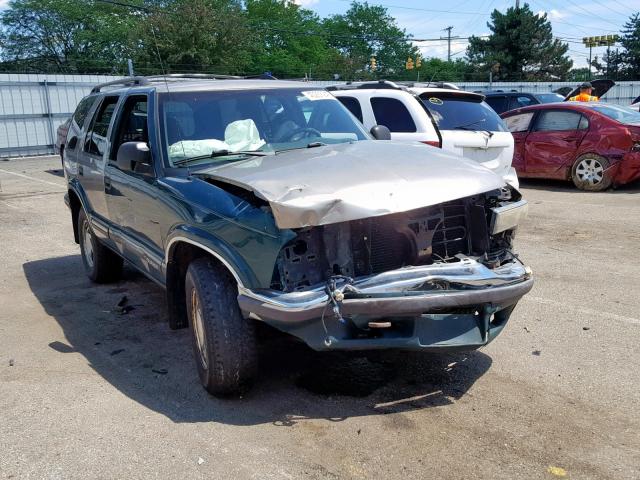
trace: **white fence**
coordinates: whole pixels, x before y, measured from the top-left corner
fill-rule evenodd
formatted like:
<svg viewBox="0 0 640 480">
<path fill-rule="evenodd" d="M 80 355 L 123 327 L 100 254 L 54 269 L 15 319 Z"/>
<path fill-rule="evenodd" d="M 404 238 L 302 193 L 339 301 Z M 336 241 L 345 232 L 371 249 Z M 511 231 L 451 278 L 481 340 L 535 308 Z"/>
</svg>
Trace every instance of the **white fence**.
<svg viewBox="0 0 640 480">
<path fill-rule="evenodd" d="M 71 115 L 80 99 L 87 94 L 95 84 L 121 78 L 113 76 L 83 75 L 4 74 L 0 74 L 0 157 L 26 156 L 54 153 L 57 126 Z M 575 87 L 575 82 L 541 82 L 537 83 L 519 82 L 501 82 L 491 84 L 491 89 L 508 91 L 512 90 L 538 93 L 549 92 L 564 86 Z M 606 102 L 628 105 L 640 94 L 640 82 L 618 82 L 606 96 Z M 477 90 L 483 91 L 489 88 L 489 83 L 465 82 L 457 84 L 463 89 L 472 91 Z M 311 81 L 313 85 L 326 86 L 341 82 L 333 81 Z"/>
<path fill-rule="evenodd" d="M 54 153 L 57 126 L 71 115 L 80 99 L 89 93 L 93 85 L 120 77 L 89 75 L 0 74 L 0 157 L 36 155 Z"/>
</svg>

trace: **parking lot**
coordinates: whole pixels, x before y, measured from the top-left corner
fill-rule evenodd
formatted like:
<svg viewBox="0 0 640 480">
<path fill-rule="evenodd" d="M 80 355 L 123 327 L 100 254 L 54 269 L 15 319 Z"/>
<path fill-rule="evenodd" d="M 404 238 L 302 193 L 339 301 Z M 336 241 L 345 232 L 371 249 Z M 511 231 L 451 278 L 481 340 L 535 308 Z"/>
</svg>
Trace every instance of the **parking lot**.
<svg viewBox="0 0 640 480">
<path fill-rule="evenodd" d="M 432 355 L 387 353 L 370 357 L 319 354 L 270 331 L 261 346 L 259 382 L 244 398 L 223 400 L 210 397 L 198 383 L 188 330 L 170 331 L 162 289 L 129 268 L 119 284 L 94 285 L 86 278 L 63 198 L 65 186 L 58 156 L 0 161 L 0 437 L 0 478 L 279 478 L 606 479 L 640 479 L 640 348 L 640 255 L 640 183 L 601 193 L 580 192 L 569 183 L 523 181 L 522 191 L 530 203 L 529 218 L 517 233 L 516 249 L 535 272 L 535 289 L 520 302 L 503 334 L 485 349 L 465 354 Z M 129 309 L 117 307 L 125 295 Z"/>
</svg>

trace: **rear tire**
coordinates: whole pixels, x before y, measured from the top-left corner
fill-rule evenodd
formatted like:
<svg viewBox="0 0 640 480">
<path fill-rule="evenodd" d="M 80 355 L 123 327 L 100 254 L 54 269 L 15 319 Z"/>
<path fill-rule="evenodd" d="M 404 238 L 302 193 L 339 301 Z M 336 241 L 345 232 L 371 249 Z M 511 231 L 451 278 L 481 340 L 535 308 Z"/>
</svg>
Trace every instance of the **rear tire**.
<svg viewBox="0 0 640 480">
<path fill-rule="evenodd" d="M 185 288 L 188 319 L 192 334 L 194 354 L 201 383 L 208 392 L 214 395 L 225 395 L 236 394 L 244 390 L 252 383 L 257 371 L 257 348 L 254 321 L 243 317 L 238 304 L 236 282 L 227 270 L 210 258 L 204 257 L 195 260 L 189 265 L 185 280 Z"/>
<path fill-rule="evenodd" d="M 108 248 L 101 244 L 92 231 L 90 224 L 83 209 L 81 207 L 78 216 L 77 223 L 82 260 L 88 277 L 93 281 L 97 283 L 106 283 L 118 280 L 121 276 L 123 267 L 123 258 Z"/>
<path fill-rule="evenodd" d="M 581 156 L 575 162 L 571 171 L 572 180 L 576 187 L 582 190 L 589 191 L 603 191 L 610 187 L 612 182 L 612 176 L 609 170 L 610 162 L 604 157 L 594 154 L 589 153 Z"/>
</svg>

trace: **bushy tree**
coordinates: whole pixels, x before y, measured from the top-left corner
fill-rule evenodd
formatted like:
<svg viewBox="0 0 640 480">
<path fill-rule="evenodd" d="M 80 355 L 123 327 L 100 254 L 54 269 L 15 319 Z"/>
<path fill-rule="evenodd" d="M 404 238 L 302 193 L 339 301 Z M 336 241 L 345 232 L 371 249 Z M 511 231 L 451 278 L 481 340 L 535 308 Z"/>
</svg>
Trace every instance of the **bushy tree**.
<svg viewBox="0 0 640 480">
<path fill-rule="evenodd" d="M 467 60 L 480 71 L 487 73 L 493 69 L 494 79 L 506 81 L 513 80 L 526 80 L 530 81 L 547 80 L 560 80 L 565 79 L 573 63 L 567 55 L 568 45 L 553 37 L 551 25 L 546 16 L 534 14 L 527 3 L 518 8 L 510 7 L 504 14 L 495 9 L 491 14 L 491 21 L 486 24 L 492 32 L 487 39 L 471 36 L 467 52 Z"/>
<path fill-rule="evenodd" d="M 94 71 L 108 73 L 119 70 L 126 62 L 126 58 L 131 55 L 135 47 L 130 41 L 130 32 L 135 29 L 135 19 L 129 11 L 113 5 L 87 0 L 12 0 L 0 17 L 0 55 L 2 60 L 19 64 L 29 70 L 72 72 Z"/>
<path fill-rule="evenodd" d="M 152 8 L 147 18 L 139 24 L 136 30 L 140 39 L 140 47 L 136 56 L 137 69 L 145 73 L 160 73 L 161 68 L 170 71 L 195 72 L 213 72 L 223 74 L 232 74 L 245 72 L 250 64 L 250 34 L 240 0 L 171 0 L 166 2 L 162 8 Z"/>
<path fill-rule="evenodd" d="M 625 23 L 621 33 L 620 42 L 624 50 L 621 54 L 622 65 L 621 69 L 625 79 L 634 80 L 640 79 L 640 12 L 632 15 L 629 20 Z"/>
<path fill-rule="evenodd" d="M 323 24 L 328 44 L 342 54 L 343 60 L 337 67 L 344 78 L 352 78 L 367 73 L 375 75 L 402 75 L 404 71 L 404 65 L 409 55 L 414 57 L 418 50 L 409 42 L 407 32 L 398 26 L 395 18 L 391 16 L 384 6 L 370 5 L 366 2 L 360 2 L 354 1 L 345 14 L 331 16 L 324 20 Z M 371 56 L 375 56 L 377 67 L 372 73 L 369 68 Z"/>
<path fill-rule="evenodd" d="M 320 18 L 313 12 L 287 0 L 247 0 L 245 4 L 247 21 L 251 32 L 251 56 L 250 67 L 252 71 L 259 72 L 269 71 L 279 77 L 297 77 L 325 75 L 330 67 L 333 54 L 322 31 Z"/>
</svg>

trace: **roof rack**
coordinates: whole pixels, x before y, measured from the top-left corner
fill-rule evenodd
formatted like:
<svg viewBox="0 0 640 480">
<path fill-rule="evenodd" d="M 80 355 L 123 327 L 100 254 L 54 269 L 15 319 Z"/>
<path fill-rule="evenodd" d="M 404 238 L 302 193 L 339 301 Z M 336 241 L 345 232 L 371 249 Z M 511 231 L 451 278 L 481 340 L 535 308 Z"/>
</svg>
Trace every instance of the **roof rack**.
<svg viewBox="0 0 640 480">
<path fill-rule="evenodd" d="M 128 77 L 99 84 L 92 88 L 91 93 L 96 93 L 100 92 L 102 88 L 110 86 L 122 85 L 123 86 L 141 85 L 145 85 L 149 83 L 145 77 L 137 76 Z"/>
<path fill-rule="evenodd" d="M 385 89 L 406 90 L 406 87 L 397 83 L 391 81 L 385 80 L 380 80 L 378 81 L 348 82 L 344 84 L 334 85 L 327 87 L 327 90 L 333 91 L 338 90 L 363 89 Z"/>
<path fill-rule="evenodd" d="M 92 88 L 91 93 L 99 93 L 103 88 L 113 86 L 139 86 L 168 81 L 177 81 L 187 79 L 233 80 L 246 79 L 254 79 L 277 80 L 275 77 L 268 73 L 248 76 L 240 76 L 213 74 L 183 73 L 176 73 L 172 74 L 147 76 L 136 76 L 128 77 L 99 84 Z"/>
<path fill-rule="evenodd" d="M 438 81 L 416 82 L 404 81 L 402 82 L 397 82 L 408 87 L 437 88 L 450 89 L 461 90 L 458 86 L 454 84 L 449 82 Z"/>
</svg>

